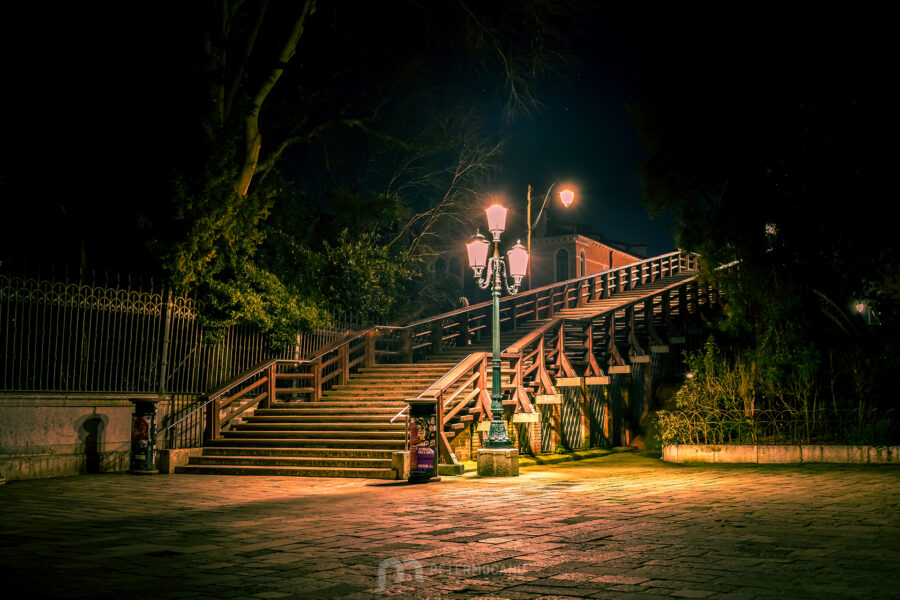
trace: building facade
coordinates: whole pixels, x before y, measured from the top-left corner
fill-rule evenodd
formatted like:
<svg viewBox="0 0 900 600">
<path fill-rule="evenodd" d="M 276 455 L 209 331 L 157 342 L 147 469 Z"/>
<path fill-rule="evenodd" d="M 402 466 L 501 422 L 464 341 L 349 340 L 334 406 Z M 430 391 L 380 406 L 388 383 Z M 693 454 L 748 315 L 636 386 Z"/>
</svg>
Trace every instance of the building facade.
<svg viewBox="0 0 900 600">
<path fill-rule="evenodd" d="M 568 234 L 532 239 L 531 268 L 531 289 L 536 288 L 573 278 L 586 276 L 640 261 L 645 257 L 609 245 L 580 234 Z"/>
</svg>

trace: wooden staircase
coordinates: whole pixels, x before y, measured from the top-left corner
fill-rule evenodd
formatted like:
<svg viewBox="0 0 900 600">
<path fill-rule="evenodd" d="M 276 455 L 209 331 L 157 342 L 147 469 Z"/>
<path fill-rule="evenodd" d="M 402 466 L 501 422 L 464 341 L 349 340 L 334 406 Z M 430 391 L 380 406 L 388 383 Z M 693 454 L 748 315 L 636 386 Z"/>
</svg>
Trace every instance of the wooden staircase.
<svg viewBox="0 0 900 600">
<path fill-rule="evenodd" d="M 187 466 L 176 467 L 176 473 L 236 475 L 303 476 L 395 479 L 397 474 L 391 466 L 391 452 L 405 449 L 405 418 L 389 421 L 407 405 L 406 400 L 417 396 L 472 352 L 490 352 L 490 341 L 475 342 L 465 347 L 450 347 L 423 362 L 411 364 L 376 364 L 354 373 L 347 384 L 339 385 L 324 393 L 321 401 L 313 402 L 276 401 L 268 408 L 262 408 L 205 445 L 201 456 L 191 458 Z M 529 323 L 501 336 L 501 345 L 511 343 L 536 324 Z M 456 432 L 463 427 L 460 421 L 471 420 L 471 415 L 465 415 L 449 427 Z"/>
<path fill-rule="evenodd" d="M 207 419 L 207 441 L 200 456 L 190 458 L 189 465 L 176 467 L 176 473 L 247 475 L 350 477 L 393 479 L 398 475 L 392 467 L 392 452 L 405 449 L 405 419 L 390 420 L 407 406 L 407 400 L 422 395 L 442 398 L 445 415 L 443 429 L 449 443 L 489 409 L 491 344 L 489 338 L 490 302 L 399 327 L 375 327 L 357 332 L 308 360 L 269 359 L 211 393 L 204 405 Z M 529 407 L 529 396 L 553 389 L 549 379 L 562 373 L 576 377 L 593 365 L 590 344 L 602 341 L 614 350 L 625 326 L 609 312 L 680 287 L 679 301 L 685 301 L 685 284 L 695 275 L 690 256 L 673 253 L 585 278 L 563 282 L 517 296 L 501 307 L 501 319 L 515 327 L 501 333 L 501 348 L 506 352 L 502 366 L 502 389 L 512 394 L 503 401 L 506 409 Z M 609 313 L 607 340 L 590 332 L 594 318 Z M 373 340 L 377 335 L 393 349 L 378 351 Z M 388 361 L 403 357 L 403 364 L 377 363 L 379 351 Z M 439 350 L 429 358 L 413 363 L 415 356 Z M 566 355 L 575 360 L 575 370 Z"/>
</svg>

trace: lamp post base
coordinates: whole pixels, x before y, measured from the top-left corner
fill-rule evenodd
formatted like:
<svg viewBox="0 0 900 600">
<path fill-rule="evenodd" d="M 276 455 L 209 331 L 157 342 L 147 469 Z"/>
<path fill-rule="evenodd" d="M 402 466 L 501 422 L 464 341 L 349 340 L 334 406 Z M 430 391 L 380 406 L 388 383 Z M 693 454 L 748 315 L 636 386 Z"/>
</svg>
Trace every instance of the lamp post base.
<svg viewBox="0 0 900 600">
<path fill-rule="evenodd" d="M 519 453 L 517 448 L 506 448 L 504 449 L 481 449 L 477 450 L 477 475 L 484 477 L 513 477 L 519 475 Z"/>
<path fill-rule="evenodd" d="M 506 429 L 506 423 L 501 420 L 495 420 L 490 422 L 490 428 L 483 447 L 487 449 L 508 449 L 513 447 L 512 442 L 508 436 Z"/>
</svg>

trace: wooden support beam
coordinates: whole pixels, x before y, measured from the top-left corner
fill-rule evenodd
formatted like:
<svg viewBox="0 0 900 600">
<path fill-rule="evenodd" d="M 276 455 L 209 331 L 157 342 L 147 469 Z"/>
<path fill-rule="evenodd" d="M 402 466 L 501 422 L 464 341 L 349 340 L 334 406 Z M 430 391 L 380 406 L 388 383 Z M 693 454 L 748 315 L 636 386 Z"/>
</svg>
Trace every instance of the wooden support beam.
<svg viewBox="0 0 900 600">
<path fill-rule="evenodd" d="M 540 405 L 558 405 L 562 404 L 562 394 L 540 394 L 535 396 L 535 404 Z"/>
</svg>

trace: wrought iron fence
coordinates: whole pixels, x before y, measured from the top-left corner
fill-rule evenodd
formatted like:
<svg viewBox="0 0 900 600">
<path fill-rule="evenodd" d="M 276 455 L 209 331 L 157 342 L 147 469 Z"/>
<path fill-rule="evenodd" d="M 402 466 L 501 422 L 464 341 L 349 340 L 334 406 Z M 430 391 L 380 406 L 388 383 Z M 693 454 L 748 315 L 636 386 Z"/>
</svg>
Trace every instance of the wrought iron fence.
<svg viewBox="0 0 900 600">
<path fill-rule="evenodd" d="M 333 315 L 334 328 L 298 334 L 296 344 L 273 347 L 257 328 L 247 325 L 231 326 L 220 341 L 210 341 L 199 321 L 197 303 L 189 297 L 179 296 L 150 282 L 141 290 L 119 282 L 53 281 L 0 274 L 0 392 L 138 394 L 157 393 L 171 401 L 160 422 L 161 428 L 191 413 L 201 395 L 261 361 L 273 358 L 298 359 L 315 352 L 365 324 L 364 318 Z M 168 430 L 165 443 L 173 448 L 198 444 L 203 428 L 199 418 L 189 417 L 175 430 Z"/>
</svg>

